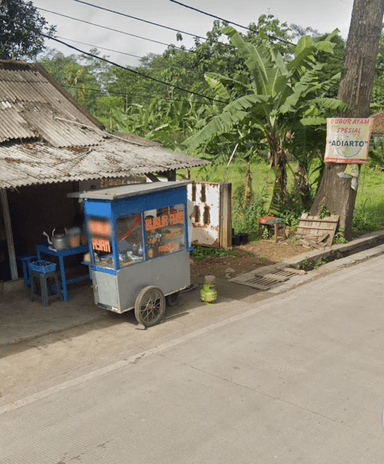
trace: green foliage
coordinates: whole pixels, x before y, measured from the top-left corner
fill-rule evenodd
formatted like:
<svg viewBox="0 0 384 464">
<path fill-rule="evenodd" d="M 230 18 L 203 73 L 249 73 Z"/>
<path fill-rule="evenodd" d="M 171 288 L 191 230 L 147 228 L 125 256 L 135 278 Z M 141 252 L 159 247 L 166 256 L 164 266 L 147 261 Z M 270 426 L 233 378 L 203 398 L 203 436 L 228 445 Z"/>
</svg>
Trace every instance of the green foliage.
<svg viewBox="0 0 384 464">
<path fill-rule="evenodd" d="M 348 241 L 345 237 L 345 229 L 343 228 L 339 228 L 334 238 L 333 243 L 338 244 L 348 243 Z"/>
<path fill-rule="evenodd" d="M 47 21 L 40 15 L 32 2 L 25 2 L 22 0 L 2 0 L 0 4 L 0 59 L 24 59 L 28 58 L 32 59 L 45 49 L 45 38 L 42 34 L 53 36 L 55 31 L 55 27 L 49 26 Z"/>
<path fill-rule="evenodd" d="M 323 203 L 321 203 L 320 206 L 320 210 L 319 215 L 320 219 L 323 219 L 329 216 L 330 216 L 330 212 L 328 211 L 327 206 Z"/>
<path fill-rule="evenodd" d="M 131 133 L 159 142 L 165 147 L 177 151 L 182 151 L 181 144 L 193 130 L 195 125 L 205 110 L 204 106 L 198 105 L 193 95 L 183 101 L 173 100 L 166 100 L 162 98 L 152 99 L 150 106 L 144 106 L 137 104 L 132 104 L 124 111 L 118 108 L 111 108 L 110 113 L 110 117 L 113 122 L 114 129 L 118 131 Z"/>
<path fill-rule="evenodd" d="M 276 167 L 279 172 L 278 178 L 279 186 L 274 185 L 274 195 L 276 203 L 284 203 L 287 199 L 287 155 L 289 147 L 299 163 L 303 164 L 302 168 L 307 177 L 311 162 L 306 159 L 309 149 L 313 159 L 316 155 L 316 150 L 325 139 L 325 130 L 319 131 L 319 137 L 313 137 L 314 131 L 307 136 L 308 126 L 321 125 L 325 126 L 325 118 L 329 112 L 346 108 L 339 100 L 327 98 L 326 93 L 340 76 L 335 76 L 323 81 L 319 80 L 318 73 L 324 66 L 316 62 L 316 52 L 331 52 L 334 46 L 331 41 L 333 34 L 322 41 L 314 42 L 309 36 L 301 37 L 294 51 L 294 58 L 286 63 L 278 49 L 265 40 L 259 40 L 256 45 L 244 37 L 231 27 L 226 27 L 222 31 L 228 36 L 244 63 L 246 71 L 242 72 L 241 79 L 234 73 L 229 76 L 210 72 L 206 76 L 208 82 L 221 100 L 228 103 L 222 111 L 206 121 L 202 129 L 187 140 L 186 144 L 190 151 L 199 153 L 206 150 L 208 144 L 220 137 L 226 136 L 243 143 L 255 140 L 266 143 L 270 154 L 271 167 Z M 303 148 L 299 150 L 301 144 Z"/>
<path fill-rule="evenodd" d="M 300 266 L 297 268 L 302 269 L 307 271 L 314 270 L 318 269 L 321 266 L 330 262 L 330 260 L 326 258 L 314 259 L 305 258 Z"/>
<path fill-rule="evenodd" d="M 383 223 L 384 213 L 384 205 L 382 201 L 381 204 L 376 204 L 370 199 L 365 199 L 364 201 L 356 204 L 354 212 L 353 223 L 353 227 L 355 231 L 358 235 L 380 229 Z"/>
<path fill-rule="evenodd" d="M 66 89 L 78 102 L 84 106 L 91 112 L 97 114 L 98 107 L 98 100 L 102 93 L 102 89 L 104 85 L 104 72 L 108 67 L 100 63 L 100 61 L 90 57 L 81 55 L 73 55 L 65 56 L 62 52 L 52 49 L 40 57 L 40 62 L 53 77 L 66 88 Z M 92 53 L 97 55 L 98 51 L 94 49 Z M 103 98 L 107 98 L 106 94 Z"/>
<path fill-rule="evenodd" d="M 191 256 L 196 259 L 199 260 L 209 257 L 214 257 L 216 258 L 226 256 L 238 256 L 241 254 L 237 251 L 235 250 L 215 249 L 217 248 L 202 247 L 196 246 L 198 247 L 194 247 L 193 251 L 191 252 Z"/>
<path fill-rule="evenodd" d="M 243 202 L 245 186 L 242 183 L 234 192 L 232 199 L 232 224 L 235 234 L 242 233 L 249 233 L 258 230 L 258 218 L 264 216 L 263 205 L 261 195 L 254 194 L 252 201 L 247 204 Z"/>
<path fill-rule="evenodd" d="M 354 235 L 360 235 L 371 231 L 378 230 L 382 227 L 384 215 L 384 176 L 382 172 L 365 166 L 361 169 L 359 187 L 354 212 L 353 223 Z"/>
<path fill-rule="evenodd" d="M 375 169 L 380 170 L 384 169 L 384 137 L 380 137 L 372 144 L 370 146 L 369 156 L 370 160 L 370 167 L 374 168 Z"/>
</svg>

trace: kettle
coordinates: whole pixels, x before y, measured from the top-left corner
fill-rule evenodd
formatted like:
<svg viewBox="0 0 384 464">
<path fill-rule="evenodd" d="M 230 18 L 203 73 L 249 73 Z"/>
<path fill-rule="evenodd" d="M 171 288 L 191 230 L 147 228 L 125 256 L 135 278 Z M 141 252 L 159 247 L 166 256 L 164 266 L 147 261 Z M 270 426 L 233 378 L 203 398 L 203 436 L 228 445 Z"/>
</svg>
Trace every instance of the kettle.
<svg viewBox="0 0 384 464">
<path fill-rule="evenodd" d="M 56 231 L 55 227 L 52 232 L 52 241 L 49 236 L 46 232 L 42 232 L 47 237 L 49 245 L 52 245 L 52 247 L 58 250 L 63 250 L 67 248 L 67 237 L 66 235 L 61 233 L 56 235 L 55 234 L 55 229 Z"/>
</svg>

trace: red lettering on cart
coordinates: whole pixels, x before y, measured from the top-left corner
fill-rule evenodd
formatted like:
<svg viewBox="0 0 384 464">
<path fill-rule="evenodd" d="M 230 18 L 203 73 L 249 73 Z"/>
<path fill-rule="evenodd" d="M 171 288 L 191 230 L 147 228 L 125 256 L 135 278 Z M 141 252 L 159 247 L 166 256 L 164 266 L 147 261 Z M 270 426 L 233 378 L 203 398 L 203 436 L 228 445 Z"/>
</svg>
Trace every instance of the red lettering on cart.
<svg viewBox="0 0 384 464">
<path fill-rule="evenodd" d="M 176 213 L 170 215 L 170 224 L 173 225 L 184 223 L 184 212 L 182 211 L 180 211 Z"/>
<path fill-rule="evenodd" d="M 146 231 L 154 230 L 157 229 L 168 226 L 169 222 L 167 216 L 161 216 L 151 219 L 146 219 L 145 222 Z"/>
<path fill-rule="evenodd" d="M 90 220 L 88 224 L 89 230 L 91 234 L 92 235 L 101 236 L 105 236 L 110 237 L 111 235 L 111 227 L 110 223 L 102 221 L 98 221 Z"/>
<path fill-rule="evenodd" d="M 99 251 L 109 252 L 110 254 L 111 250 L 110 243 L 108 240 L 100 239 L 92 239 L 92 249 Z"/>
<path fill-rule="evenodd" d="M 170 253 L 174 251 L 175 249 L 175 243 L 172 242 L 172 243 L 165 245 L 159 247 L 158 250 L 161 253 Z"/>
</svg>

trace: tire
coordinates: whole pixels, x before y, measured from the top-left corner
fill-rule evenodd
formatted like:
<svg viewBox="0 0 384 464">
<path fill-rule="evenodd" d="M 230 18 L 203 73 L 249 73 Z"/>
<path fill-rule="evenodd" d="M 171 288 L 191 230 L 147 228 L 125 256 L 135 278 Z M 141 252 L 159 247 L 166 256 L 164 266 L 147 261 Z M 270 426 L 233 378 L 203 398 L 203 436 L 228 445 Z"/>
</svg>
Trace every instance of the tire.
<svg viewBox="0 0 384 464">
<path fill-rule="evenodd" d="M 166 302 L 167 306 L 172 307 L 176 305 L 177 305 L 178 302 L 179 292 L 176 292 L 171 294 L 166 297 Z"/>
<path fill-rule="evenodd" d="M 137 322 L 147 327 L 153 326 L 159 323 L 163 318 L 165 314 L 166 304 L 164 293 L 158 287 L 152 286 L 148 286 L 143 289 L 136 298 L 134 311 Z"/>
</svg>

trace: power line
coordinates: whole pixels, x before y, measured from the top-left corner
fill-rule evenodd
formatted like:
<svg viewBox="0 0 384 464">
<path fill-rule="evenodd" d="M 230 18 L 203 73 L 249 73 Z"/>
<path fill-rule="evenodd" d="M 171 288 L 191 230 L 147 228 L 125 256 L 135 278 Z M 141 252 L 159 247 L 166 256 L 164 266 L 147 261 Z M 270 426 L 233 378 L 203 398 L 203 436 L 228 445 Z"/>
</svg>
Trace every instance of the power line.
<svg viewBox="0 0 384 464">
<path fill-rule="evenodd" d="M 178 33 L 182 33 L 190 36 L 199 38 L 203 40 L 206 40 L 206 38 L 187 32 L 157 23 L 147 20 L 139 18 L 120 12 L 96 5 L 80 0 L 73 0 L 73 1 L 95 8 L 109 12 L 139 21 L 159 27 L 173 31 Z"/>
<path fill-rule="evenodd" d="M 82 42 L 71 39 L 65 38 L 59 36 L 55 36 L 60 39 L 69 41 L 80 44 L 89 46 L 93 48 L 100 49 L 104 50 L 109 51 L 120 54 L 137 58 L 143 58 L 143 57 L 136 55 L 111 49 Z"/>
<path fill-rule="evenodd" d="M 133 97 L 139 97 L 145 99 L 159 99 L 163 102 L 167 103 L 178 102 L 189 102 L 188 100 L 184 99 L 167 98 L 166 96 L 143 94 L 135 92 L 134 94 L 127 92 L 117 92 L 106 90 L 105 91 L 98 89 L 86 87 L 83 92 L 90 92 L 99 94 L 99 95 L 108 97 L 109 96 Z M 79 88 L 73 85 L 64 85 L 65 88 L 70 89 L 75 89 L 79 90 Z"/>
<path fill-rule="evenodd" d="M 205 12 L 196 8 L 186 5 L 178 1 L 174 0 L 168 0 L 174 3 L 184 7 L 198 12 L 205 15 L 209 16 L 227 23 L 232 24 L 236 26 L 240 27 L 244 29 L 251 30 L 253 33 L 254 31 L 248 27 L 244 26 L 241 25 L 231 21 L 229 21 L 218 16 L 208 13 Z"/>
<path fill-rule="evenodd" d="M 226 23 L 234 25 L 250 31 L 254 33 L 257 33 L 258 31 L 246 26 L 244 26 L 234 22 L 209 13 L 205 12 L 201 10 L 184 4 L 178 1 L 174 0 L 168 0 L 183 7 L 193 10 L 197 12 L 214 18 Z M 287 40 L 274 36 L 267 34 L 266 34 L 269 38 L 295 46 L 295 44 Z"/>
<path fill-rule="evenodd" d="M 41 36 L 59 43 L 77 51 L 78 52 L 91 57 L 102 61 L 130 72 L 139 76 L 153 81 L 173 88 L 187 93 L 193 95 L 199 96 L 208 100 L 218 103 L 226 104 L 228 103 L 199 93 L 188 90 L 171 83 L 163 81 L 159 79 L 141 73 L 135 70 L 118 64 L 107 59 L 85 51 L 71 45 L 58 39 L 45 34 L 41 33 Z"/>
<path fill-rule="evenodd" d="M 140 36 L 123 31 L 122 31 L 105 26 L 104 26 L 87 21 L 76 18 L 71 17 L 60 13 L 58 13 L 38 7 L 36 8 L 42 11 L 60 16 L 65 18 L 84 23 L 94 26 L 98 27 L 126 35 L 144 40 L 163 45 L 168 46 L 169 46 L 169 44 L 151 39 Z M 183 48 L 174 46 L 176 48 L 181 50 L 185 50 Z"/>
</svg>

